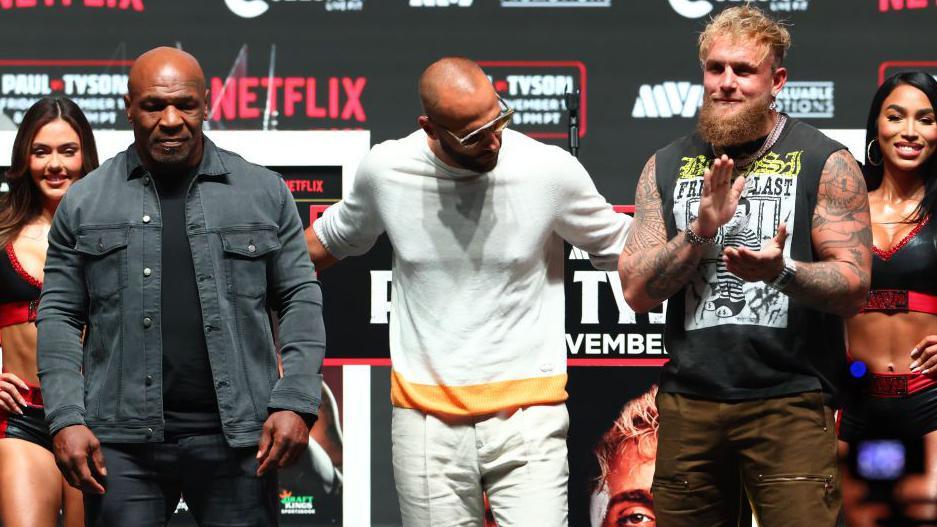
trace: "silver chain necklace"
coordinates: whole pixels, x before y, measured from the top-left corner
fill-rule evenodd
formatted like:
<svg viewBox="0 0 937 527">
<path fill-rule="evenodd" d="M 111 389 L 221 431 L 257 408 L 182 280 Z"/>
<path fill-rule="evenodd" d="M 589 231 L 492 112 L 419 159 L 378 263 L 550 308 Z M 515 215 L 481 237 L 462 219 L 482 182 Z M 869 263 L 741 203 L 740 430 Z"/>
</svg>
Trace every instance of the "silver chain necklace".
<svg viewBox="0 0 937 527">
<path fill-rule="evenodd" d="M 770 148 L 772 148 L 779 138 L 787 121 L 787 117 L 783 114 L 779 113 L 773 128 L 760 148 L 752 156 L 735 161 L 735 165 L 736 169 L 745 169 L 754 162 L 758 160 L 766 154 Z M 716 150 L 715 145 L 710 146 L 715 157 L 720 157 Z"/>
</svg>

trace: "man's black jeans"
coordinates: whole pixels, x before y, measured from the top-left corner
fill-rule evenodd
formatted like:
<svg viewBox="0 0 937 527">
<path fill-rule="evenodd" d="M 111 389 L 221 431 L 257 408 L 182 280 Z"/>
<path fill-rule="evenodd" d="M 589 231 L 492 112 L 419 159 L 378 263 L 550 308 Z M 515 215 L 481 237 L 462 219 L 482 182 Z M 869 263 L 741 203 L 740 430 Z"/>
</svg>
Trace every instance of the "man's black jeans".
<svg viewBox="0 0 937 527">
<path fill-rule="evenodd" d="M 274 470 L 259 478 L 255 474 L 257 468 L 256 447 L 234 448 L 227 445 L 222 434 L 184 437 L 174 442 L 139 444 L 106 444 L 102 446 L 108 475 L 103 482 L 107 492 L 103 495 L 85 494 L 86 527 L 115 527 L 132 525 L 136 527 L 163 527 L 169 523 L 181 495 L 200 526 L 249 527 L 277 526 L 277 479 Z"/>
</svg>

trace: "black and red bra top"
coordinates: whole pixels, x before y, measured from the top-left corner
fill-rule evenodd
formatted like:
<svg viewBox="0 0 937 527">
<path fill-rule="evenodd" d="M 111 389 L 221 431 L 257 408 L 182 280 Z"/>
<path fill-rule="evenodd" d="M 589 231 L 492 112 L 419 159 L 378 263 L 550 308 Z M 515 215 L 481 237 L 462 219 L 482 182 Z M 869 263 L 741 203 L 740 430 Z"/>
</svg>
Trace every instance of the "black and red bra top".
<svg viewBox="0 0 937 527">
<path fill-rule="evenodd" d="M 13 243 L 8 243 L 0 253 L 0 328 L 35 320 L 42 283 L 24 270 L 13 249 Z"/>
<path fill-rule="evenodd" d="M 928 215 L 923 219 L 901 240 L 890 249 L 885 251 L 873 246 L 871 286 L 868 303 L 864 309 L 868 311 L 919 311 L 937 314 L 937 223 Z"/>
</svg>

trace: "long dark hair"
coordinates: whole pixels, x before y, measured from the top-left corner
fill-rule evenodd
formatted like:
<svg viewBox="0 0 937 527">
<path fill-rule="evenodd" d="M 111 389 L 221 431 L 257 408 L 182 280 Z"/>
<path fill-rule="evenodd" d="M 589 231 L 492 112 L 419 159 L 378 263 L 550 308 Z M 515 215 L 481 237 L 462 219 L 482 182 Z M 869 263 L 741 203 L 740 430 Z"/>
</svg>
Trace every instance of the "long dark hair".
<svg viewBox="0 0 937 527">
<path fill-rule="evenodd" d="M 27 110 L 19 127 L 13 145 L 11 164 L 5 175 L 9 186 L 9 193 L 0 196 L 0 247 L 6 247 L 25 225 L 42 213 L 42 196 L 32 179 L 29 168 L 32 143 L 39 130 L 47 124 L 58 119 L 66 121 L 79 136 L 82 159 L 81 175 L 83 176 L 99 166 L 95 141 L 91 127 L 82 111 L 73 101 L 63 96 L 48 96 L 40 99 Z"/>
<path fill-rule="evenodd" d="M 877 122 L 884 102 L 894 89 L 901 85 L 908 85 L 918 89 L 926 95 L 934 109 L 937 110 L 937 81 L 930 75 L 922 71 L 906 71 L 894 75 L 885 80 L 873 97 L 868 117 L 866 138 L 867 154 L 866 162 L 863 168 L 867 186 L 870 191 L 880 187 L 884 173 L 884 160 L 877 167 L 868 160 L 875 157 L 882 159 L 883 154 L 877 141 L 878 135 L 878 127 Z M 937 154 L 932 154 L 922 168 L 922 175 L 924 179 L 925 194 L 919 205 L 906 221 L 913 222 L 918 222 L 928 214 L 932 214 L 937 206 Z"/>
</svg>

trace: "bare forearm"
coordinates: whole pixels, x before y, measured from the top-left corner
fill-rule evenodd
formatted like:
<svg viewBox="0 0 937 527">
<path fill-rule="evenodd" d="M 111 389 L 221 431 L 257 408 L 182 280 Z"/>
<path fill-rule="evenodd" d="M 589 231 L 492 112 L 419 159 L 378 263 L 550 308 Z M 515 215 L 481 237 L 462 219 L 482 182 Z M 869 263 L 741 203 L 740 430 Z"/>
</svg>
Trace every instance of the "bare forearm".
<svg viewBox="0 0 937 527">
<path fill-rule="evenodd" d="M 701 248 L 689 244 L 682 232 L 665 244 L 650 248 L 637 250 L 631 253 L 623 255 L 620 266 L 620 273 L 626 301 L 635 311 L 642 312 L 649 311 L 677 292 L 686 284 L 697 267 L 703 252 Z"/>
<path fill-rule="evenodd" d="M 857 314 L 864 304 L 869 286 L 867 275 L 850 262 L 826 262 L 804 263 L 798 262 L 795 278 L 784 290 L 787 295 L 796 301 L 817 310 L 835 314 L 844 317 L 849 317 Z"/>
</svg>

